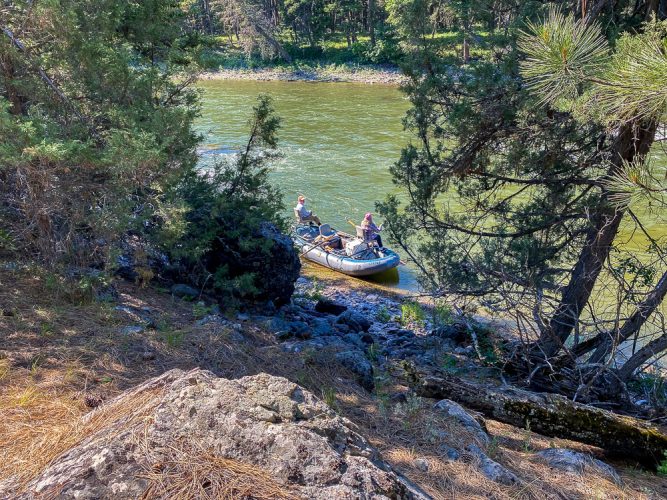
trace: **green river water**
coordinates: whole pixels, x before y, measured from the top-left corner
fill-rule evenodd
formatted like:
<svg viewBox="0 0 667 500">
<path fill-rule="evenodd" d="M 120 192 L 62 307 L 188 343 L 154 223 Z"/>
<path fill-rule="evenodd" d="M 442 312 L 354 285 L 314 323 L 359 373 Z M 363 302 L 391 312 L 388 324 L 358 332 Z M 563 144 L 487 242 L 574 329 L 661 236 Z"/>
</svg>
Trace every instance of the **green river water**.
<svg viewBox="0 0 667 500">
<path fill-rule="evenodd" d="M 249 116 L 258 94 L 266 93 L 271 95 L 282 124 L 278 134 L 282 157 L 274 163 L 271 178 L 282 189 L 289 217 L 298 194 L 304 194 L 308 199 L 307 207 L 312 210 L 324 221 L 346 231 L 353 230 L 346 220 L 361 221 L 365 212 L 374 210 L 375 201 L 383 199 L 387 193 L 395 191 L 388 169 L 397 159 L 409 136 L 403 131 L 402 120 L 410 104 L 395 86 L 343 83 L 209 80 L 199 83 L 204 92 L 202 115 L 197 123 L 198 130 L 204 135 L 202 162 L 204 166 L 214 159 L 216 153 L 226 154 L 247 141 Z M 409 290 L 417 289 L 414 272 L 406 266 L 400 266 L 399 273 L 392 273 L 379 278 L 386 284 Z"/>
<path fill-rule="evenodd" d="M 297 194 L 302 193 L 309 199 L 309 208 L 335 227 L 350 230 L 347 220 L 360 221 L 364 213 L 373 210 L 376 201 L 397 190 L 392 183 L 388 168 L 399 156 L 401 149 L 411 138 L 403 129 L 402 120 L 410 104 L 396 87 L 350 83 L 208 80 L 198 84 L 204 93 L 202 113 L 196 126 L 204 138 L 201 151 L 203 168 L 219 154 L 228 154 L 243 144 L 247 137 L 249 116 L 258 94 L 267 93 L 273 97 L 275 108 L 283 120 L 279 134 L 279 146 L 284 156 L 274 163 L 271 178 L 284 192 L 287 215 L 291 215 Z M 399 273 L 383 277 L 391 286 L 414 291 L 417 287 L 414 271 L 408 266 L 399 266 Z M 651 207 L 641 207 L 638 211 L 646 215 L 646 229 L 656 237 L 667 236 L 664 213 L 650 213 Z M 627 247 L 637 252 L 644 252 L 648 244 L 644 236 L 628 227 L 621 236 Z M 664 176 L 667 171 L 667 157 L 658 146 L 653 155 L 653 162 L 658 174 Z"/>
</svg>

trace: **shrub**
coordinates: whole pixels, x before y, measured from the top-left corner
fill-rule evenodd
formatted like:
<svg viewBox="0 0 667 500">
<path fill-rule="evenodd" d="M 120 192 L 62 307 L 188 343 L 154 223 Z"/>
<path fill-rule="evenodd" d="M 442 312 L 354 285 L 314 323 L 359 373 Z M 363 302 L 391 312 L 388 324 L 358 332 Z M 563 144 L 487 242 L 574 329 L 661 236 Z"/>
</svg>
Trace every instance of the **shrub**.
<svg viewBox="0 0 667 500">
<path fill-rule="evenodd" d="M 407 302 L 401 305 L 401 324 L 406 325 L 412 323 L 423 323 L 425 319 L 425 315 L 424 311 L 422 307 L 419 303 L 415 302 Z"/>
<path fill-rule="evenodd" d="M 230 161 L 218 161 L 205 176 L 193 171 L 187 173 L 171 194 L 171 206 L 183 206 L 185 224 L 177 226 L 180 230 L 172 234 L 163 223 L 155 235 L 155 242 L 181 266 L 181 273 L 189 275 L 189 281 L 200 288 L 206 287 L 223 298 L 247 300 L 270 300 L 285 301 L 291 294 L 300 266 L 291 242 L 278 231 L 286 227 L 286 221 L 279 215 L 283 208 L 281 193 L 268 182 L 268 161 L 275 155 L 276 135 L 280 120 L 276 117 L 269 97 L 263 95 L 258 98 L 250 124 L 249 138 L 244 148 Z"/>
<path fill-rule="evenodd" d="M 391 320 L 391 316 L 386 306 L 381 306 L 378 310 L 376 314 L 376 320 L 385 323 L 389 322 Z"/>
<path fill-rule="evenodd" d="M 667 477 L 667 451 L 665 452 L 664 453 L 664 458 L 660 463 L 657 468 L 657 474 L 664 477 Z"/>
<path fill-rule="evenodd" d="M 435 328 L 442 326 L 447 326 L 452 324 L 453 320 L 453 314 L 451 306 L 445 303 L 440 302 L 435 304 L 432 310 L 432 321 Z"/>
</svg>

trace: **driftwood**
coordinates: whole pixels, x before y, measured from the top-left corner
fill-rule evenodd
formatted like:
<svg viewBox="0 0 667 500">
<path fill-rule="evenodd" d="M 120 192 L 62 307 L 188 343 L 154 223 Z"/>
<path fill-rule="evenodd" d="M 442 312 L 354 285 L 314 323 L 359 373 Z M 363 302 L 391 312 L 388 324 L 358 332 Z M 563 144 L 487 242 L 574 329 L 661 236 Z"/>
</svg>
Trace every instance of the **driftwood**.
<svg viewBox="0 0 667 500">
<path fill-rule="evenodd" d="M 533 392 L 511 387 L 493 387 L 463 380 L 448 373 L 423 371 L 406 362 L 404 366 L 410 382 L 420 396 L 431 398 L 448 398 L 498 421 L 525 428 L 547 436 L 574 440 L 601 447 L 610 454 L 641 463 L 652 467 L 665 458 L 664 453 L 667 449 L 667 432 L 642 420 L 586 405 L 573 402 L 561 395 Z"/>
</svg>

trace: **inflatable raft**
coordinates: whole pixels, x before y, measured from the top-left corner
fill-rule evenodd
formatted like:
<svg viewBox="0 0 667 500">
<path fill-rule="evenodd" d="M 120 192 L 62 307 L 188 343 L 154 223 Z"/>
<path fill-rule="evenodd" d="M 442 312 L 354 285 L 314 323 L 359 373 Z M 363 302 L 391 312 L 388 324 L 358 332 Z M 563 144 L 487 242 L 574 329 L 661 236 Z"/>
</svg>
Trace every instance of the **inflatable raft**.
<svg viewBox="0 0 667 500">
<path fill-rule="evenodd" d="M 327 223 L 319 227 L 313 225 L 299 224 L 294 229 L 292 233 L 292 239 L 304 258 L 332 269 L 351 276 L 367 276 L 386 271 L 398 266 L 400 262 L 400 256 L 393 251 L 385 248 L 381 249 L 371 243 L 364 242 L 363 238 L 353 236 L 343 232 L 334 230 Z"/>
</svg>

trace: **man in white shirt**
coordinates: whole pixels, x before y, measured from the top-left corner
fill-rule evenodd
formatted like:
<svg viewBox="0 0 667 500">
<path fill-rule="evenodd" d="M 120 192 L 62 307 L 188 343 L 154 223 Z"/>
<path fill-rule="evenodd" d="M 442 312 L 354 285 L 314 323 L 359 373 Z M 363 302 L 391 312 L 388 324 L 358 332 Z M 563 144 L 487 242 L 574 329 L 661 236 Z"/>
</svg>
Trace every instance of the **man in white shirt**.
<svg viewBox="0 0 667 500">
<path fill-rule="evenodd" d="M 307 222 L 311 221 L 315 222 L 318 226 L 322 224 L 320 220 L 315 214 L 305 208 L 306 200 L 304 196 L 300 195 L 297 200 L 298 202 L 295 208 L 295 212 L 298 213 L 299 218 L 301 222 Z"/>
</svg>

